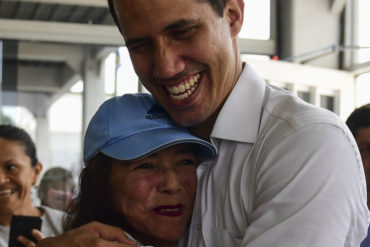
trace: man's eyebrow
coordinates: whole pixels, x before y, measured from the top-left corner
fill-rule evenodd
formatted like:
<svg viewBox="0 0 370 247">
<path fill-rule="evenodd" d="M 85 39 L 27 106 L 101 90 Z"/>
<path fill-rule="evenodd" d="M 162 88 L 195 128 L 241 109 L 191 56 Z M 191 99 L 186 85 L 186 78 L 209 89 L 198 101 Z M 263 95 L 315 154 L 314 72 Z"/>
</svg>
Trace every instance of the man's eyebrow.
<svg viewBox="0 0 370 247">
<path fill-rule="evenodd" d="M 183 26 L 195 23 L 197 21 L 193 19 L 181 19 L 165 27 L 164 31 L 169 31 L 180 27 Z"/>
<path fill-rule="evenodd" d="M 127 47 L 129 47 L 133 45 L 141 42 L 145 42 L 147 40 L 144 38 L 133 38 L 126 40 L 125 43 Z"/>
<path fill-rule="evenodd" d="M 163 30 L 166 32 L 173 30 L 180 27 L 192 24 L 197 22 L 197 20 L 193 19 L 181 19 L 179 20 L 174 22 L 164 28 Z M 127 47 L 128 47 L 138 43 L 145 42 L 148 40 L 145 38 L 139 37 L 137 38 L 130 38 L 125 41 Z"/>
</svg>

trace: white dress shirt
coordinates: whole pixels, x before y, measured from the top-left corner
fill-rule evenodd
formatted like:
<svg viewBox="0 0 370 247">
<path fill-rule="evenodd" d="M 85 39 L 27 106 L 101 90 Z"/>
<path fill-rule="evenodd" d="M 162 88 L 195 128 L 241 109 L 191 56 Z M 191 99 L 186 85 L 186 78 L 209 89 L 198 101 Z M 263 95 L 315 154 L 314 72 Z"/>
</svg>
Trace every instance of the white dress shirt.
<svg viewBox="0 0 370 247">
<path fill-rule="evenodd" d="M 345 125 L 335 114 L 311 105 L 283 90 L 267 84 L 246 64 L 237 83 L 218 116 L 210 138 L 218 150 L 218 156 L 215 162 L 204 163 L 198 169 L 198 188 L 191 226 L 187 235 L 188 246 L 227 247 L 245 246 L 250 247 L 358 247 L 367 234 L 369 215 L 366 202 L 366 190 L 365 179 L 361 159 L 355 141 Z"/>
</svg>

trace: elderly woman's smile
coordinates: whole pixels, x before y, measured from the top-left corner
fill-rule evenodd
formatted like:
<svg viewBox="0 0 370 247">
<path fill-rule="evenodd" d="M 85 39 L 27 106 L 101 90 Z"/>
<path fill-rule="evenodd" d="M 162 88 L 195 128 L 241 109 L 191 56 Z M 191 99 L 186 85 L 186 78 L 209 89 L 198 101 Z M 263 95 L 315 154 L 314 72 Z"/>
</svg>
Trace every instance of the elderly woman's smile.
<svg viewBox="0 0 370 247">
<path fill-rule="evenodd" d="M 167 205 L 159 206 L 155 208 L 154 207 L 154 212 L 155 212 L 160 215 L 166 216 L 170 216 L 175 217 L 179 216 L 182 214 L 183 204 L 180 204 L 176 205 Z"/>
</svg>

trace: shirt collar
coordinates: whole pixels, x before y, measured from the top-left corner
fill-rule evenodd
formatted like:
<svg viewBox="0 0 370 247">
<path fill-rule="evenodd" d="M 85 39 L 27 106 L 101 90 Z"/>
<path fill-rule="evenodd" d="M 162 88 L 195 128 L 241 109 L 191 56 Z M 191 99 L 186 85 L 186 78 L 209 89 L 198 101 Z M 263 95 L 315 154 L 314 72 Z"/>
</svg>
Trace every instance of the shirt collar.
<svg viewBox="0 0 370 247">
<path fill-rule="evenodd" d="M 237 82 L 221 110 L 217 118 L 211 134 L 211 139 L 216 138 L 249 143 L 254 143 L 257 137 L 258 133 L 262 108 L 265 90 L 265 81 L 253 71 L 249 65 L 245 64 L 242 72 Z"/>
</svg>

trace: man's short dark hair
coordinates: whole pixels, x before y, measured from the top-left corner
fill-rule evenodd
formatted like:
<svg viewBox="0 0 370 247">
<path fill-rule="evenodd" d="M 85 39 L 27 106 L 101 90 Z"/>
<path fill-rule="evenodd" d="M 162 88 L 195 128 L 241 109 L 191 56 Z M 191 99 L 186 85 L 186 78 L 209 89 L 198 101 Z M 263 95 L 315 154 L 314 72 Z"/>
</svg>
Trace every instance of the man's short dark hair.
<svg viewBox="0 0 370 247">
<path fill-rule="evenodd" d="M 354 110 L 348 118 L 346 122 L 347 125 L 351 131 L 354 137 L 358 136 L 357 135 L 357 130 L 362 127 L 370 127 L 370 104 L 367 104 L 363 106 Z"/>
<path fill-rule="evenodd" d="M 195 1 L 201 2 L 209 2 L 209 3 L 219 16 L 222 17 L 223 15 L 223 13 L 227 0 L 197 0 Z M 114 7 L 113 0 L 107 0 L 108 2 L 109 9 L 114 21 L 121 32 L 122 34 L 121 26 L 120 28 L 118 17 L 116 14 Z M 188 0 L 190 1 L 194 1 L 195 0 Z"/>
</svg>

